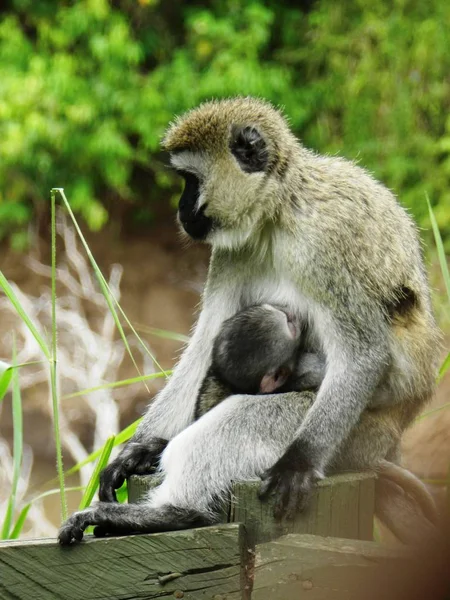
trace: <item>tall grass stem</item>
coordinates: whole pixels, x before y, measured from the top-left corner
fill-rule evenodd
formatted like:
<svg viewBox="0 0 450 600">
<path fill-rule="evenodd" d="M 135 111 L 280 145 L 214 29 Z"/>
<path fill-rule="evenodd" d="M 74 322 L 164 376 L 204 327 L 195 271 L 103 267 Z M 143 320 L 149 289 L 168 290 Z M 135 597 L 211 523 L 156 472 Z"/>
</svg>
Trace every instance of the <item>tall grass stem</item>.
<svg viewBox="0 0 450 600">
<path fill-rule="evenodd" d="M 57 469 L 60 492 L 61 514 L 62 520 L 66 519 L 68 514 L 65 490 L 64 470 L 60 430 L 59 404 L 57 380 L 57 334 L 56 311 L 56 193 L 53 189 L 51 192 L 51 302 L 52 338 L 50 368 L 50 381 L 53 415 L 53 419 Z"/>
</svg>

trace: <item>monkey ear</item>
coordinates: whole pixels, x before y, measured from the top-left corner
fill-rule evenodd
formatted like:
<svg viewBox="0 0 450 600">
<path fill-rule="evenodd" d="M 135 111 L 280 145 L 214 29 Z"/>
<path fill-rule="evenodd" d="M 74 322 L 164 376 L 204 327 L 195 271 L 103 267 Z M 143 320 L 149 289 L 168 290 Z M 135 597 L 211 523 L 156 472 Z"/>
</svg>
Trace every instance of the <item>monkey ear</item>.
<svg viewBox="0 0 450 600">
<path fill-rule="evenodd" d="M 238 162 L 242 170 L 247 173 L 261 172 L 266 169 L 268 162 L 268 152 L 265 140 L 257 129 L 251 126 L 238 126 L 234 125 L 232 129 L 230 144 L 229 145 L 231 152 Z"/>
<path fill-rule="evenodd" d="M 286 382 L 290 374 L 289 369 L 282 367 L 273 372 L 271 372 L 263 376 L 260 385 L 260 393 L 266 394 L 271 393 L 275 391 L 279 388 L 283 386 Z"/>
</svg>

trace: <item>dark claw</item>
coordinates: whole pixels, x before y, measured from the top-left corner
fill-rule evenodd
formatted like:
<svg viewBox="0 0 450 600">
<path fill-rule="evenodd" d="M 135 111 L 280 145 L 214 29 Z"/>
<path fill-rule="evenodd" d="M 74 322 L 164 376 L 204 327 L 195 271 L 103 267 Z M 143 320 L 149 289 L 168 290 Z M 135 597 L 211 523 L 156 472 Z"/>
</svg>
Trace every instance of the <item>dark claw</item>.
<svg viewBox="0 0 450 600">
<path fill-rule="evenodd" d="M 69 527 L 62 527 L 59 532 L 58 539 L 59 543 L 64 546 L 70 544 L 72 539 L 72 535 L 71 530 Z"/>
<path fill-rule="evenodd" d="M 305 444 L 297 441 L 289 447 L 284 456 L 271 468 L 263 474 L 259 497 L 263 500 L 267 500 L 270 495 L 274 495 L 274 503 L 273 507 L 274 515 L 277 520 L 284 518 L 293 520 L 297 514 L 306 508 L 315 482 L 317 478 L 317 469 L 314 468 Z"/>
<path fill-rule="evenodd" d="M 100 476 L 99 499 L 106 502 L 117 502 L 117 499 L 115 490 L 120 488 L 123 484 L 126 477 L 125 473 L 122 469 L 121 465 L 117 462 L 120 457 L 119 457 L 109 465 L 101 472 Z"/>
<path fill-rule="evenodd" d="M 64 546 L 71 544 L 72 540 L 81 541 L 83 537 L 84 530 L 91 524 L 93 524 L 94 513 L 91 508 L 72 514 L 61 527 L 58 536 L 59 543 Z"/>
</svg>

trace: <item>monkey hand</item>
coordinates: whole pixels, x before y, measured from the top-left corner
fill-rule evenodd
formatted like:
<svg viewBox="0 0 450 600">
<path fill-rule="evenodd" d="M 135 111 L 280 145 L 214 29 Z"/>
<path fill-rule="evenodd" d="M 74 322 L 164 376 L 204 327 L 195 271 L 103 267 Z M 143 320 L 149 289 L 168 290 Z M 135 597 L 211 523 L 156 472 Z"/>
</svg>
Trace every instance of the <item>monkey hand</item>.
<svg viewBox="0 0 450 600">
<path fill-rule="evenodd" d="M 265 500 L 273 493 L 275 497 L 274 504 L 274 515 L 276 519 L 286 518 L 292 520 L 298 512 L 304 510 L 308 503 L 315 483 L 324 477 L 320 469 L 316 467 L 311 459 L 311 454 L 307 449 L 307 444 L 298 439 L 290 446 L 282 457 L 269 469 L 263 474 L 260 498 Z"/>
<path fill-rule="evenodd" d="M 101 501 L 108 502 L 117 502 L 115 490 L 121 487 L 127 478 L 134 474 L 139 475 L 145 475 L 154 472 L 160 456 L 164 450 L 168 442 L 161 438 L 153 438 L 148 443 L 144 444 L 132 441 L 128 443 L 116 459 L 109 464 L 100 474 L 100 480 L 99 497 Z"/>
<path fill-rule="evenodd" d="M 96 511 L 94 506 L 81 511 L 76 512 L 67 519 L 60 528 L 58 535 L 58 542 L 64 546 L 71 544 L 72 541 L 81 541 L 85 530 L 88 526 L 96 524 Z"/>
</svg>

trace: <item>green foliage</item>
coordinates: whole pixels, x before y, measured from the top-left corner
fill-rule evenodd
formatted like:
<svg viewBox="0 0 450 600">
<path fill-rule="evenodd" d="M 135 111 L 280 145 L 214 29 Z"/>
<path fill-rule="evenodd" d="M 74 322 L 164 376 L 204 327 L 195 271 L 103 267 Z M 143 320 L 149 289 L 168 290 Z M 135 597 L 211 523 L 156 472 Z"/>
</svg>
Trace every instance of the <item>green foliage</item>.
<svg viewBox="0 0 450 600">
<path fill-rule="evenodd" d="M 92 230 L 99 230 L 119 206 L 121 212 L 131 209 L 138 220 L 148 220 L 153 202 L 168 201 L 174 183 L 171 176 L 156 159 L 160 137 L 173 116 L 208 98 L 242 94 L 260 95 L 284 107 L 295 131 L 306 144 L 322 152 L 339 153 L 359 160 L 398 193 L 423 226 L 430 225 L 424 191 L 433 199 L 434 213 L 447 246 L 450 242 L 450 105 L 450 4 L 445 0 L 405 0 L 339 3 L 332 0 L 305 1 L 296 4 L 272 1 L 208 0 L 198 5 L 177 0 L 166 4 L 156 0 L 122 0 L 113 4 L 103 0 L 80 0 L 73 2 L 10 0 L 0 10 L 0 63 L 2 67 L 0 97 L 0 237 L 23 229 L 33 214 L 47 214 L 47 189 L 71 181 L 67 189 L 75 212 L 82 215 Z M 17 248 L 23 247 L 23 234 L 12 241 Z"/>
</svg>

